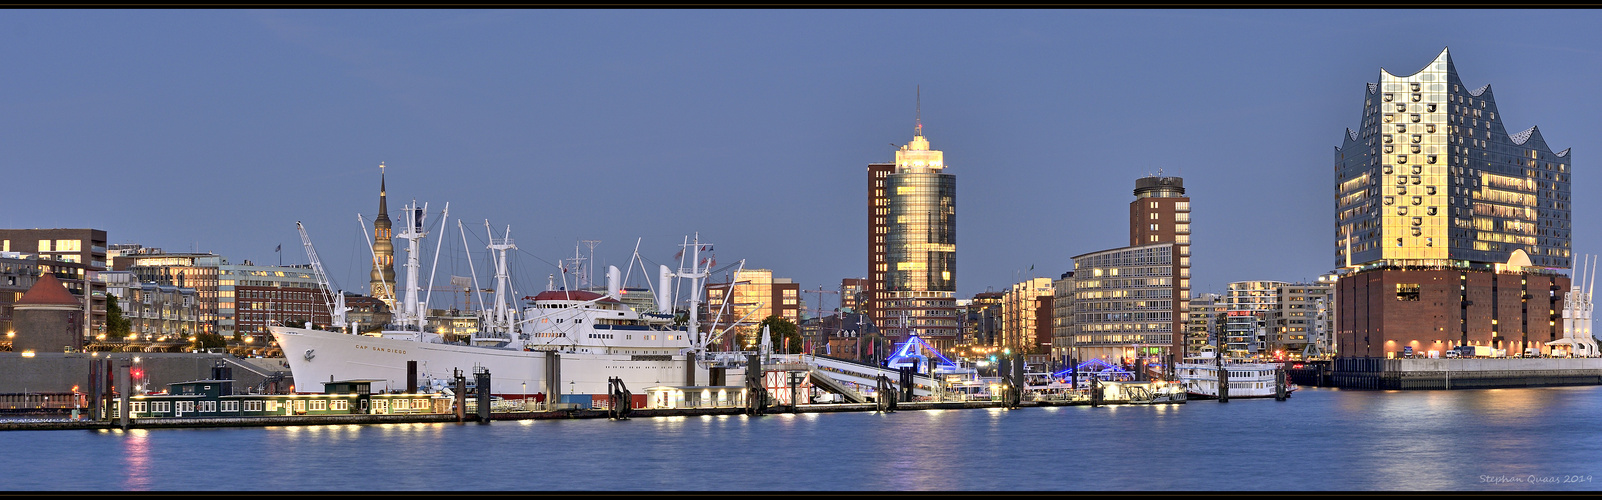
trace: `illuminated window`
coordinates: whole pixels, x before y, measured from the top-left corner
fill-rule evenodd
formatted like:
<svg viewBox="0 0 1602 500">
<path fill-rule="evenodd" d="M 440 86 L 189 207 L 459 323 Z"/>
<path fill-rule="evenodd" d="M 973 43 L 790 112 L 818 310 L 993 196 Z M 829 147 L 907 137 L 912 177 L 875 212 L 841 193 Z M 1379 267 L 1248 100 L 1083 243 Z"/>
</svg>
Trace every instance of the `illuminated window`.
<svg viewBox="0 0 1602 500">
<path fill-rule="evenodd" d="M 1420 285 L 1416 284 L 1402 284 L 1400 282 L 1397 286 L 1397 300 L 1402 301 L 1420 301 Z"/>
</svg>

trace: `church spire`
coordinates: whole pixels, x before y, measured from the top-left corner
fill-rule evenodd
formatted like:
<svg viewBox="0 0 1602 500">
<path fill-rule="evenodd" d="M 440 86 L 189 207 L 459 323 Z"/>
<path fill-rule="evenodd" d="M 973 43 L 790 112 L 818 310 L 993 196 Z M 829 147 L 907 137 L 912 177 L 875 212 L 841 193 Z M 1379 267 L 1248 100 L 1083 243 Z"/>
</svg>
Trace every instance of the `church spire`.
<svg viewBox="0 0 1602 500">
<path fill-rule="evenodd" d="M 373 267 L 370 273 L 370 293 L 372 297 L 379 298 L 392 308 L 394 300 L 393 291 L 395 286 L 394 253 L 392 241 L 392 222 L 387 213 L 387 188 L 385 176 L 385 165 L 380 163 L 381 181 L 378 213 L 374 220 Z"/>
<path fill-rule="evenodd" d="M 381 173 L 381 184 L 378 217 L 382 219 L 388 219 L 387 212 L 387 204 L 386 197 L 387 193 L 385 177 L 385 166 L 382 161 L 380 165 Z"/>
</svg>

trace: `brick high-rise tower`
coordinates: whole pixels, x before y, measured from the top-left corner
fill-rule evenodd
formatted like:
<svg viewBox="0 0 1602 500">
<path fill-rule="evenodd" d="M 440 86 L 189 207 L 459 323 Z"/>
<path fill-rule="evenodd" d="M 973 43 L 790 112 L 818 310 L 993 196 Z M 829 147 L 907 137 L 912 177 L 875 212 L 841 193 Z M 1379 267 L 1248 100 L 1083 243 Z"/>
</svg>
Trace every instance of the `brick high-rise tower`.
<svg viewBox="0 0 1602 500">
<path fill-rule="evenodd" d="M 868 299 L 864 305 L 875 326 L 887 337 L 898 338 L 908 335 L 918 335 L 936 347 L 943 349 L 954 344 L 961 330 L 955 302 L 955 182 L 953 174 L 944 173 L 943 152 L 931 149 L 919 121 L 913 139 L 897 151 L 895 164 L 877 163 L 869 165 L 869 260 Z"/>
</svg>

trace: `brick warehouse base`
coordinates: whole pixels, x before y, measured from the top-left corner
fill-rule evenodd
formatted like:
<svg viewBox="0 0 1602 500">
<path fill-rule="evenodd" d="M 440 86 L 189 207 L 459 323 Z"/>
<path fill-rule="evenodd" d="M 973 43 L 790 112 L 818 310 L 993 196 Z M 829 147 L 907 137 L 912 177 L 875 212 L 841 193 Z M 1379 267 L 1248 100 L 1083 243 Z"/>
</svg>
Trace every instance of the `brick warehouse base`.
<svg viewBox="0 0 1602 500">
<path fill-rule="evenodd" d="M 1332 379 L 1335 387 L 1359 389 L 1405 390 L 1414 389 L 1457 389 L 1535 387 L 1581 385 L 1602 385 L 1602 358 L 1537 358 L 1429 359 L 1339 358 L 1333 361 Z"/>
</svg>

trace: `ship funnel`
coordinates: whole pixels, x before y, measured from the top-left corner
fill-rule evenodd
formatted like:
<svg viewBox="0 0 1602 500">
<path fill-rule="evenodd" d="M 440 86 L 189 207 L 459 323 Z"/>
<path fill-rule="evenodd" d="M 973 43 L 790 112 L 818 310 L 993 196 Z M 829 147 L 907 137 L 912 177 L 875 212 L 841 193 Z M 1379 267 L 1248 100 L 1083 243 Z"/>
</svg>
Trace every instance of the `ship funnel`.
<svg viewBox="0 0 1602 500">
<path fill-rule="evenodd" d="M 607 295 L 613 299 L 621 300 L 620 289 L 620 270 L 615 266 L 608 266 L 607 275 Z"/>
<path fill-rule="evenodd" d="M 659 312 L 668 313 L 672 312 L 673 305 L 671 300 L 672 280 L 673 274 L 666 265 L 659 265 L 659 284 L 657 288 L 657 308 Z"/>
</svg>

